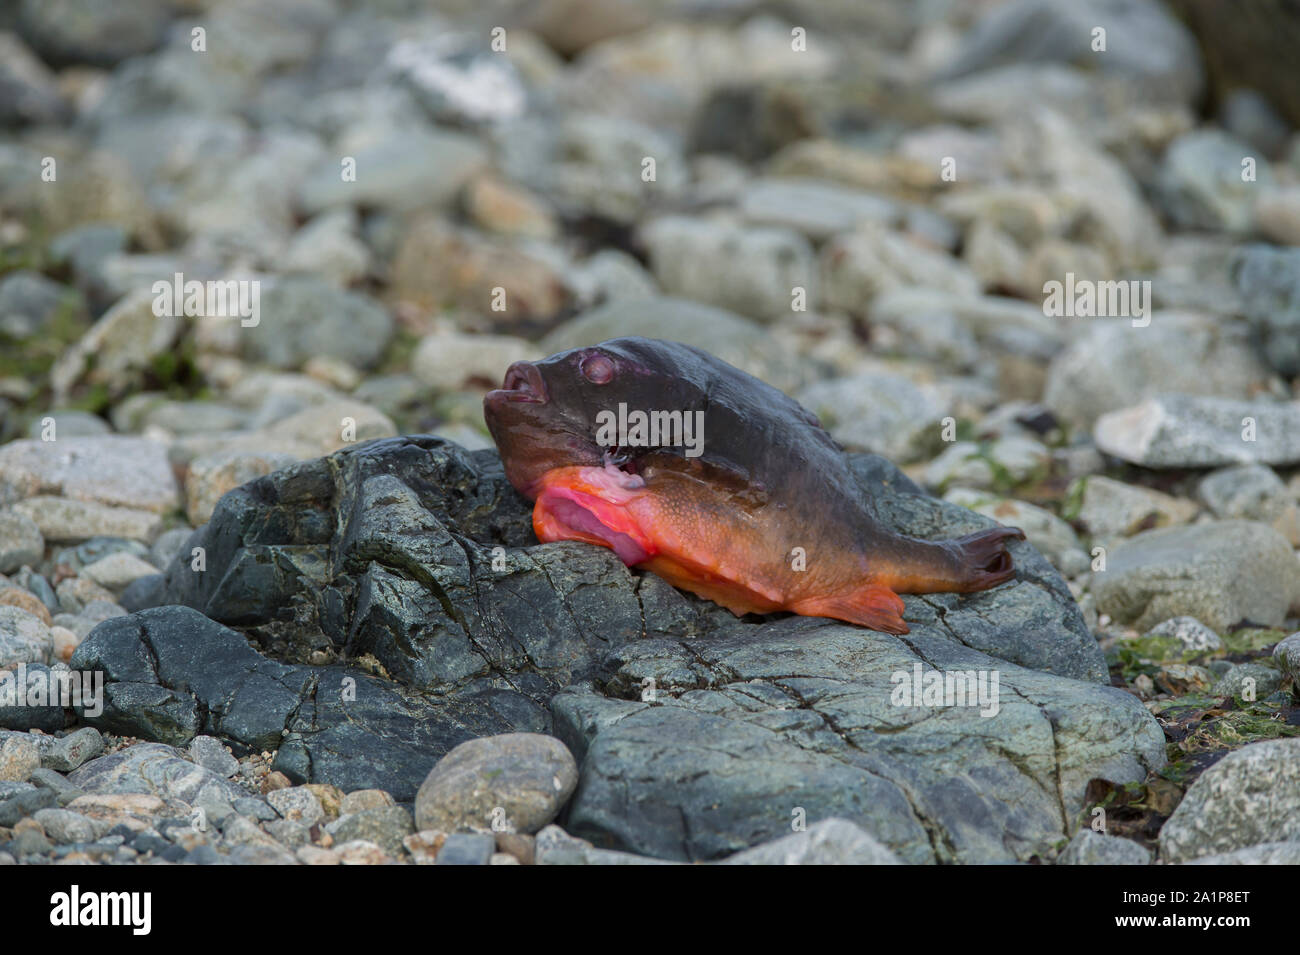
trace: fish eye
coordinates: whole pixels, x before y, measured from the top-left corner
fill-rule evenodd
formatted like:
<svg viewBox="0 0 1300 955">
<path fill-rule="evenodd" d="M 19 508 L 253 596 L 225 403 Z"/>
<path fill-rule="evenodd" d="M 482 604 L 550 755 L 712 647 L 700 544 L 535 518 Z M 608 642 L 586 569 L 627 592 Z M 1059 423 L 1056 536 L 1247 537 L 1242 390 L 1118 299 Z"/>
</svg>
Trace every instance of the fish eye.
<svg viewBox="0 0 1300 955">
<path fill-rule="evenodd" d="M 584 377 L 590 382 L 597 385 L 607 384 L 614 377 L 615 367 L 612 360 L 602 354 L 596 353 L 587 356 L 580 361 L 579 369 Z"/>
</svg>

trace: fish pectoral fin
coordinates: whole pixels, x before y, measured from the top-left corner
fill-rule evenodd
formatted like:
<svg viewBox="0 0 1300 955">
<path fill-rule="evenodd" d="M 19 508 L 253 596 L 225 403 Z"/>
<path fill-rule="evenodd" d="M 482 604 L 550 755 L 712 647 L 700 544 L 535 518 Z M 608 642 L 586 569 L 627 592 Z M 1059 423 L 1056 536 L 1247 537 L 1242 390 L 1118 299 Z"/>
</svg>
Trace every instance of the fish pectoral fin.
<svg viewBox="0 0 1300 955">
<path fill-rule="evenodd" d="M 903 599 L 887 587 L 876 585 L 865 585 L 852 592 L 805 599 L 791 605 L 790 609 L 801 615 L 827 617 L 842 620 L 892 634 L 905 634 L 909 632 L 909 628 L 902 618 L 904 607 Z"/>
</svg>

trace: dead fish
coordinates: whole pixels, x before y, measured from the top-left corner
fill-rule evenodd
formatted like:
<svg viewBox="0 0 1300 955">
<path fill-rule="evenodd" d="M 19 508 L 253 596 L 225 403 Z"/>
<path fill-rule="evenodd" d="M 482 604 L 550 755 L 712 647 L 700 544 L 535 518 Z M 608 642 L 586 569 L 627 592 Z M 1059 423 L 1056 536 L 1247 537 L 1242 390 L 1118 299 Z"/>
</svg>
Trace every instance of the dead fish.
<svg viewBox="0 0 1300 955">
<path fill-rule="evenodd" d="M 908 633 L 900 593 L 969 592 L 992 588 L 1015 576 L 1007 541 L 1025 537 L 1018 528 L 996 527 L 953 540 L 926 541 L 900 535 L 877 521 L 840 448 L 813 414 L 780 391 L 705 352 L 680 343 L 640 338 L 623 338 L 560 353 L 538 362 L 518 361 L 507 369 L 502 387 L 485 397 L 485 417 L 513 487 L 534 502 L 533 525 L 539 541 L 580 540 L 611 548 L 626 565 L 648 569 L 681 588 L 717 602 L 737 614 L 783 611 L 839 619 L 894 634 Z"/>
</svg>

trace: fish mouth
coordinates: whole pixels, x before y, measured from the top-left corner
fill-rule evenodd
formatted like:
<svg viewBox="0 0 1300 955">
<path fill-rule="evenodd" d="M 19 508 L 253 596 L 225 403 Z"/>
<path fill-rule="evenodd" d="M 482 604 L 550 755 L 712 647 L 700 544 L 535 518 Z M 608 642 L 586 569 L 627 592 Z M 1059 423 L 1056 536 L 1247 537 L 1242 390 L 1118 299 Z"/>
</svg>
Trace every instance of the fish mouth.
<svg viewBox="0 0 1300 955">
<path fill-rule="evenodd" d="M 540 372 L 532 362 L 518 361 L 509 366 L 505 374 L 502 388 L 489 392 L 489 398 L 513 402 L 545 403 L 548 398 L 546 386 Z"/>
</svg>

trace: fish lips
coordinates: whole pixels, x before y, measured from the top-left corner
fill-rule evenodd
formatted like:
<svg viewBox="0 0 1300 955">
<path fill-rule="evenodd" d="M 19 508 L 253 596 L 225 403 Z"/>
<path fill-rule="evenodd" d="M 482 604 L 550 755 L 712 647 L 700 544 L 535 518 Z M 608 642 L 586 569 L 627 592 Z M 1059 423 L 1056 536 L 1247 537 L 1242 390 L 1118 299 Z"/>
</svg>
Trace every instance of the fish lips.
<svg viewBox="0 0 1300 955">
<path fill-rule="evenodd" d="M 513 402 L 523 402 L 543 404 L 547 402 L 549 396 L 546 384 L 538 368 L 531 361 L 517 361 L 510 365 L 505 374 L 502 388 L 490 391 L 485 400 L 490 404 Z"/>
</svg>

